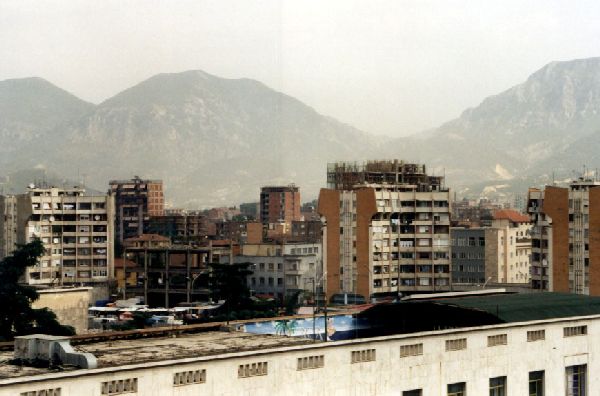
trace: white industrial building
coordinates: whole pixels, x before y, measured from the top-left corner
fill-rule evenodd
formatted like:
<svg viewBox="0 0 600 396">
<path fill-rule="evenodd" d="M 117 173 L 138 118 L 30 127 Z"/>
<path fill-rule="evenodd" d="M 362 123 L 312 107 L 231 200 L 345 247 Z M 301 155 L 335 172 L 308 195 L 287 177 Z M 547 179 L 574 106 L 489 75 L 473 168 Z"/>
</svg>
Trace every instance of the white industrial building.
<svg viewBox="0 0 600 396">
<path fill-rule="evenodd" d="M 3 364 L 0 368 L 0 396 L 83 395 L 91 396 L 128 394 L 149 396 L 182 395 L 383 395 L 422 396 L 497 395 L 520 396 L 524 395 L 575 396 L 600 394 L 600 326 L 600 313 L 599 300 L 587 296 L 587 303 L 569 296 L 557 295 L 539 308 L 534 316 L 550 316 L 541 320 L 519 320 L 536 309 L 533 305 L 521 306 L 528 297 L 497 300 L 473 297 L 446 306 L 450 311 L 459 305 L 476 307 L 485 318 L 514 319 L 508 323 L 476 326 L 328 342 L 317 342 L 303 338 L 251 334 L 242 332 L 212 332 L 185 334 L 181 328 L 166 337 L 125 340 L 94 341 L 70 350 L 69 346 L 57 339 L 36 345 L 31 337 L 18 341 L 20 356 L 54 354 L 87 368 L 60 366 L 63 371 Z M 497 315 L 491 315 L 492 308 L 482 314 L 481 307 L 498 301 Z M 1 361 L 11 359 L 10 352 L 0 352 Z M 435 300 L 427 302 L 429 309 L 440 305 Z M 546 296 L 539 294 L 530 300 L 539 301 Z M 569 316 L 569 310 L 575 313 L 583 316 Z"/>
</svg>

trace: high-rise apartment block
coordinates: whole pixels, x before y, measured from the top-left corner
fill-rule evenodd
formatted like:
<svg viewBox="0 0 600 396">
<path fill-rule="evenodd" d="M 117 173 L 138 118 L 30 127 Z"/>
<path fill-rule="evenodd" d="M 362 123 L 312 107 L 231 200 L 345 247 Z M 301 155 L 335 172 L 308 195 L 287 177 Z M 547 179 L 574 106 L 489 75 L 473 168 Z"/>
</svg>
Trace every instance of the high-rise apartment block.
<svg viewBox="0 0 600 396">
<path fill-rule="evenodd" d="M 267 186 L 261 188 L 260 199 L 260 220 L 263 224 L 272 223 L 284 223 L 291 225 L 291 221 L 301 220 L 301 216 L 300 212 L 301 206 L 301 200 L 299 188 L 293 184 L 286 186 Z"/>
<path fill-rule="evenodd" d="M 103 283 L 114 276 L 113 257 L 114 199 L 112 195 L 87 196 L 83 188 L 39 188 L 31 185 L 26 194 L 16 195 L 17 243 L 26 243 L 38 238 L 44 243 L 45 252 L 36 266 L 28 269 L 25 281 L 30 284 L 49 284 L 53 285 L 82 284 L 92 285 Z"/>
<path fill-rule="evenodd" d="M 532 226 L 529 217 L 514 210 L 496 210 L 493 215 L 492 226 L 485 230 L 486 238 L 486 279 L 493 283 L 530 283 L 530 260 L 532 243 L 530 235 Z"/>
<path fill-rule="evenodd" d="M 116 206 L 116 233 L 118 240 L 122 243 L 125 239 L 141 235 L 145 232 L 148 226 L 148 222 L 151 216 L 164 216 L 164 204 L 163 185 L 162 180 L 143 180 L 136 176 L 130 180 L 111 180 L 109 183 L 111 192 L 114 194 Z"/>
<path fill-rule="evenodd" d="M 528 195 L 528 211 L 533 222 L 532 239 L 532 268 L 531 285 L 535 289 L 581 294 L 600 295 L 600 182 L 581 178 L 566 187 L 548 186 L 543 190 L 530 188 Z"/>
<path fill-rule="evenodd" d="M 366 298 L 406 293 L 450 290 L 450 194 L 443 184 L 443 177 L 427 175 L 425 166 L 394 160 L 390 161 L 369 161 L 365 163 L 334 163 L 328 165 L 328 189 L 322 189 L 319 197 L 318 212 L 327 220 L 323 235 L 324 264 L 326 268 L 327 294 L 346 293 L 359 294 Z"/>
</svg>

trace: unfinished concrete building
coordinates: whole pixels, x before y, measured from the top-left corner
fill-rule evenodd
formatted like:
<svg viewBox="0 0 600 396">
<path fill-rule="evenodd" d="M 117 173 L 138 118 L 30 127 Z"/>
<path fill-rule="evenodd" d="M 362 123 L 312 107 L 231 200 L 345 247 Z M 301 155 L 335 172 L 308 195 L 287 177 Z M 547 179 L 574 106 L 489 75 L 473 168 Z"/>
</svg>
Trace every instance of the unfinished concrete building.
<svg viewBox="0 0 600 396">
<path fill-rule="evenodd" d="M 128 180 L 111 180 L 109 183 L 111 192 L 114 194 L 116 206 L 116 233 L 118 241 L 122 243 L 125 239 L 141 235 L 147 230 L 148 222 L 151 216 L 164 216 L 164 204 L 163 185 L 162 180 L 145 180 L 136 176 L 132 179 Z"/>
<path fill-rule="evenodd" d="M 450 193 L 443 183 L 443 177 L 427 175 L 425 166 L 393 160 L 389 161 L 376 161 L 328 164 L 327 175 L 329 188 L 320 191 L 318 212 L 326 221 L 323 236 L 324 264 L 327 272 L 327 294 L 345 293 L 358 294 L 366 298 L 392 296 L 402 293 L 426 292 L 450 289 L 450 245 L 449 240 L 450 212 Z"/>
</svg>

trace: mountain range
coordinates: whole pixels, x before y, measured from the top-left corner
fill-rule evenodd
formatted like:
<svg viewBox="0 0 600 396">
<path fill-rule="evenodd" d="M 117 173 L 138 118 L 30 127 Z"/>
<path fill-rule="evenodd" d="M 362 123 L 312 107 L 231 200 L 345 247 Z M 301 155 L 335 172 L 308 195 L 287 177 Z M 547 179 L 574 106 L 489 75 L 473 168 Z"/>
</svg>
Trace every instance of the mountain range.
<svg viewBox="0 0 600 396">
<path fill-rule="evenodd" d="M 194 208 L 228 205 L 258 200 L 260 185 L 297 183 L 306 201 L 312 199 L 326 183 L 326 163 L 334 161 L 397 158 L 425 163 L 438 174 L 444 171 L 449 186 L 465 194 L 479 195 L 483 191 L 501 193 L 520 191 L 528 185 L 551 181 L 552 174 L 566 174 L 585 165 L 594 168 L 600 161 L 600 57 L 564 62 L 553 62 L 532 74 L 525 82 L 484 100 L 479 106 L 466 110 L 456 119 L 421 134 L 400 138 L 375 136 L 321 114 L 296 99 L 249 79 L 225 79 L 199 71 L 156 75 L 97 105 L 86 102 L 40 78 L 31 78 L 0 81 L 0 164 L 6 177 L 4 184 L 15 192 L 29 183 L 33 170 L 53 183 L 83 180 L 96 190 L 105 190 L 110 179 L 138 176 L 164 179 L 167 200 L 176 206 Z"/>
</svg>

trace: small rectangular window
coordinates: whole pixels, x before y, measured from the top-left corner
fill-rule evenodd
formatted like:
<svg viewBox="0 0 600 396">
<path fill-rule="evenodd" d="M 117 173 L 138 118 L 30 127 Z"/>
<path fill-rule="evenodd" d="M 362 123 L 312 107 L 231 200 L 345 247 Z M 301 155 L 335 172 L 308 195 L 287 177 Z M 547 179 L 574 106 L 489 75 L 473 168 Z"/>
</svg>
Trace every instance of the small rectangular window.
<svg viewBox="0 0 600 396">
<path fill-rule="evenodd" d="M 205 383 L 206 381 L 206 369 L 200 370 L 186 371 L 174 373 L 173 380 L 173 386 L 181 386 L 185 385 Z"/>
<path fill-rule="evenodd" d="M 488 336 L 487 339 L 488 343 L 488 347 L 491 347 L 501 345 L 507 345 L 507 334 L 500 334 L 498 335 Z"/>
<path fill-rule="evenodd" d="M 403 391 L 402 396 L 422 396 L 422 390 L 420 389 L 414 389 L 416 390 Z"/>
<path fill-rule="evenodd" d="M 565 337 L 578 336 L 587 334 L 587 326 L 585 325 L 583 326 L 577 326 L 567 327 L 563 328 L 564 336 Z"/>
<path fill-rule="evenodd" d="M 532 342 L 541 340 L 545 340 L 545 330 L 535 330 L 531 331 L 527 331 L 527 340 L 528 342 Z"/>
<path fill-rule="evenodd" d="M 130 393 L 137 393 L 137 378 L 129 378 L 131 379 L 114 380 L 112 381 L 102 382 L 101 387 L 101 395 L 116 395 Z"/>
<path fill-rule="evenodd" d="M 447 387 L 447 396 L 465 396 L 466 394 L 466 385 L 465 381 L 460 383 L 448 384 Z"/>
<path fill-rule="evenodd" d="M 424 354 L 423 353 L 423 343 L 418 343 L 420 344 L 404 345 L 400 346 L 400 357 L 416 356 Z"/>
<path fill-rule="evenodd" d="M 507 377 L 504 376 L 500 377 L 490 378 L 489 383 L 489 395 L 492 396 L 506 396 L 506 387 Z"/>
<path fill-rule="evenodd" d="M 263 376 L 268 374 L 268 362 L 259 362 L 255 363 L 239 365 L 238 370 L 238 378 L 244 378 L 256 376 Z"/>
<path fill-rule="evenodd" d="M 20 396 L 61 396 L 61 388 L 54 388 L 50 389 L 45 389 L 32 391 L 22 392 L 21 391 Z"/>
<path fill-rule="evenodd" d="M 462 339 L 446 340 L 445 344 L 446 348 L 446 351 L 451 351 L 462 350 L 467 348 L 467 339 L 465 338 L 460 338 Z"/>
<path fill-rule="evenodd" d="M 529 373 L 529 396 L 544 396 L 544 371 L 534 371 Z"/>
<path fill-rule="evenodd" d="M 375 361 L 376 359 L 376 350 L 374 349 L 366 349 L 364 350 L 352 351 L 351 354 L 351 363 L 357 363 Z"/>
<path fill-rule="evenodd" d="M 567 389 L 566 396 L 587 396 L 587 365 L 582 365 L 570 366 L 566 368 L 566 379 Z"/>
<path fill-rule="evenodd" d="M 317 355 L 315 356 L 302 357 L 297 359 L 297 370 L 315 369 L 324 367 L 324 355 Z"/>
</svg>

